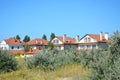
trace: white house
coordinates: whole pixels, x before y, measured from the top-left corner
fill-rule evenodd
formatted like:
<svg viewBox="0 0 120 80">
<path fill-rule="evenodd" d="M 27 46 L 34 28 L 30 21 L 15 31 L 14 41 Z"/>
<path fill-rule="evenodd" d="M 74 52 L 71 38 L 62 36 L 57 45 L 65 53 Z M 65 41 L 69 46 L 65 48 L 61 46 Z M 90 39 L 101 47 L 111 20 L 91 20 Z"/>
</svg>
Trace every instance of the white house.
<svg viewBox="0 0 120 80">
<path fill-rule="evenodd" d="M 72 37 L 67 37 L 65 33 L 63 36 L 57 36 L 51 41 L 54 45 L 55 48 L 59 50 L 64 50 L 72 48 L 77 49 L 78 45 L 78 44 L 75 39 L 71 38 Z"/>
<path fill-rule="evenodd" d="M 103 35 L 102 31 L 100 34 L 87 34 L 83 37 L 80 39 L 78 47 L 79 51 L 81 49 L 87 49 L 85 50 L 92 49 L 105 49 L 109 46 L 107 45 L 108 39 L 108 32 L 107 32 Z"/>
<path fill-rule="evenodd" d="M 14 38 L 8 38 L 10 39 L 3 40 L 0 44 L 0 49 L 3 50 L 22 50 L 23 48 L 22 42 L 21 41 Z"/>
</svg>

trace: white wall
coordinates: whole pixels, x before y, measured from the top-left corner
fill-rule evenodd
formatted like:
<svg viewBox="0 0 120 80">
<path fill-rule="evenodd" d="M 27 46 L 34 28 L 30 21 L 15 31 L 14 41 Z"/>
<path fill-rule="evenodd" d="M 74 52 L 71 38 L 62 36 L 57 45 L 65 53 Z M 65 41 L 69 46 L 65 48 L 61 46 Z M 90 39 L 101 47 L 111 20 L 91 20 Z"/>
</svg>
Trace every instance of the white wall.
<svg viewBox="0 0 120 80">
<path fill-rule="evenodd" d="M 4 42 L 3 40 L 0 45 L 0 47 L 2 50 L 22 50 L 23 48 L 23 46 L 21 45 L 10 44 L 6 44 L 5 40 Z M 14 47 L 13 49 L 11 48 Z M 19 49 L 18 48 L 19 46 Z"/>
<path fill-rule="evenodd" d="M 62 43 L 58 38 L 54 38 L 51 42 L 54 44 L 62 44 Z M 54 43 L 54 40 L 58 40 L 60 42 L 58 43 Z"/>
<path fill-rule="evenodd" d="M 0 45 L 0 48 L 3 50 L 9 50 L 10 48 L 8 44 L 7 45 L 5 41 L 2 41 Z"/>
<path fill-rule="evenodd" d="M 35 49 L 40 48 L 41 49 L 45 49 L 45 45 L 37 46 L 33 45 L 31 46 L 30 47 L 30 48 Z"/>
<path fill-rule="evenodd" d="M 23 48 L 23 46 L 21 45 L 17 45 L 11 44 L 10 46 L 9 44 L 9 49 L 12 50 L 22 50 Z M 14 47 L 13 49 L 11 48 Z M 19 47 L 19 48 L 18 49 L 18 47 Z"/>
<path fill-rule="evenodd" d="M 96 40 L 92 38 L 88 35 L 87 35 L 78 42 L 80 43 L 85 43 L 85 39 L 84 41 L 85 38 L 90 38 L 92 40 L 89 42 L 98 42 Z"/>
</svg>

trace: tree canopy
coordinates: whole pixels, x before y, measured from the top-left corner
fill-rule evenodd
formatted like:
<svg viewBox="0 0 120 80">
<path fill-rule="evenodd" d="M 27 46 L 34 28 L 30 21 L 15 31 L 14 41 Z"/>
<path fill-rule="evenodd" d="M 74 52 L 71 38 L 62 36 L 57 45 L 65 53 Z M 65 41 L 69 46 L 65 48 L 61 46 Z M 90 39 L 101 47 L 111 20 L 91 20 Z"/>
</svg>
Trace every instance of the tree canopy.
<svg viewBox="0 0 120 80">
<path fill-rule="evenodd" d="M 55 34 L 53 33 L 51 33 L 50 38 L 50 42 L 54 37 L 55 39 Z"/>
<path fill-rule="evenodd" d="M 47 38 L 45 34 L 43 34 L 42 39 L 48 40 L 47 39 Z"/>
<path fill-rule="evenodd" d="M 25 42 L 26 42 L 30 41 L 30 37 L 27 35 L 26 35 L 23 40 Z"/>
<path fill-rule="evenodd" d="M 16 35 L 16 39 L 19 40 L 20 40 L 20 36 L 18 35 Z"/>
</svg>

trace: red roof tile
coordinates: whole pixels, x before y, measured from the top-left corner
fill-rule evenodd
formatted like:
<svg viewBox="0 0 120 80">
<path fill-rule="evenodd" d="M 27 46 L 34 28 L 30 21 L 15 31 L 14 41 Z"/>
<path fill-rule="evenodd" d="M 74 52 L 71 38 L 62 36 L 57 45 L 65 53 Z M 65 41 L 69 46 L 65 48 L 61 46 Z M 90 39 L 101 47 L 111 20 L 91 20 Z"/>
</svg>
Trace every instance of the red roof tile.
<svg viewBox="0 0 120 80">
<path fill-rule="evenodd" d="M 14 38 L 10 38 L 5 40 L 6 44 L 11 44 L 18 45 L 22 45 L 22 42 L 21 41 Z"/>
<path fill-rule="evenodd" d="M 9 51 L 13 54 L 19 54 L 17 53 L 21 54 L 24 54 L 24 50 L 11 50 Z"/>
<path fill-rule="evenodd" d="M 29 45 L 47 45 L 48 43 L 48 41 L 43 39 L 37 38 L 33 40 L 32 40 L 26 43 Z"/>
<path fill-rule="evenodd" d="M 25 53 L 28 54 L 32 54 L 36 53 L 40 51 L 39 49 L 34 49 L 30 48 L 28 52 Z"/>
<path fill-rule="evenodd" d="M 27 55 L 32 54 L 36 54 L 34 53 L 41 51 L 38 49 L 34 49 L 30 48 L 28 52 L 26 52 L 23 50 L 11 50 L 9 51 L 13 54 L 18 54 L 18 53 L 22 55 L 27 54 Z"/>
<path fill-rule="evenodd" d="M 65 44 L 76 44 L 76 40 L 72 38 L 68 37 L 66 37 L 66 42 L 63 41 L 63 36 L 56 36 L 56 38 L 57 38 L 62 42 Z"/>
<path fill-rule="evenodd" d="M 109 40 L 106 40 L 104 36 L 102 38 L 104 39 L 100 40 L 100 35 L 98 34 L 86 34 L 88 35 L 99 42 L 107 42 Z"/>
</svg>

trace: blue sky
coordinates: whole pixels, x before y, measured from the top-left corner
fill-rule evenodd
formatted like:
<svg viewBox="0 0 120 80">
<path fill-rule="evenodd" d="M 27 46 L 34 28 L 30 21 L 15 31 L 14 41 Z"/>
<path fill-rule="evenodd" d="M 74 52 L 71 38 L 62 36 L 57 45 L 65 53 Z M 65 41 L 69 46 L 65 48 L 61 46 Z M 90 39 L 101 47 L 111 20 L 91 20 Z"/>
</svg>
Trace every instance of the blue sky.
<svg viewBox="0 0 120 80">
<path fill-rule="evenodd" d="M 32 39 L 37 38 L 41 38 L 43 34 L 46 34 L 48 38 L 52 31 L 54 34 L 59 35 L 67 34 L 68 36 L 75 37 L 77 34 L 81 36 L 81 37 L 88 33 L 93 33 L 98 34 L 102 31 L 103 32 L 109 32 L 109 36 L 110 35 L 117 30 L 119 30 L 120 32 L 120 0 L 0 0 L 0 41 L 7 38 L 16 36 L 18 33 L 22 39 L 23 39 L 25 35 L 29 35 L 31 38 Z"/>
</svg>

